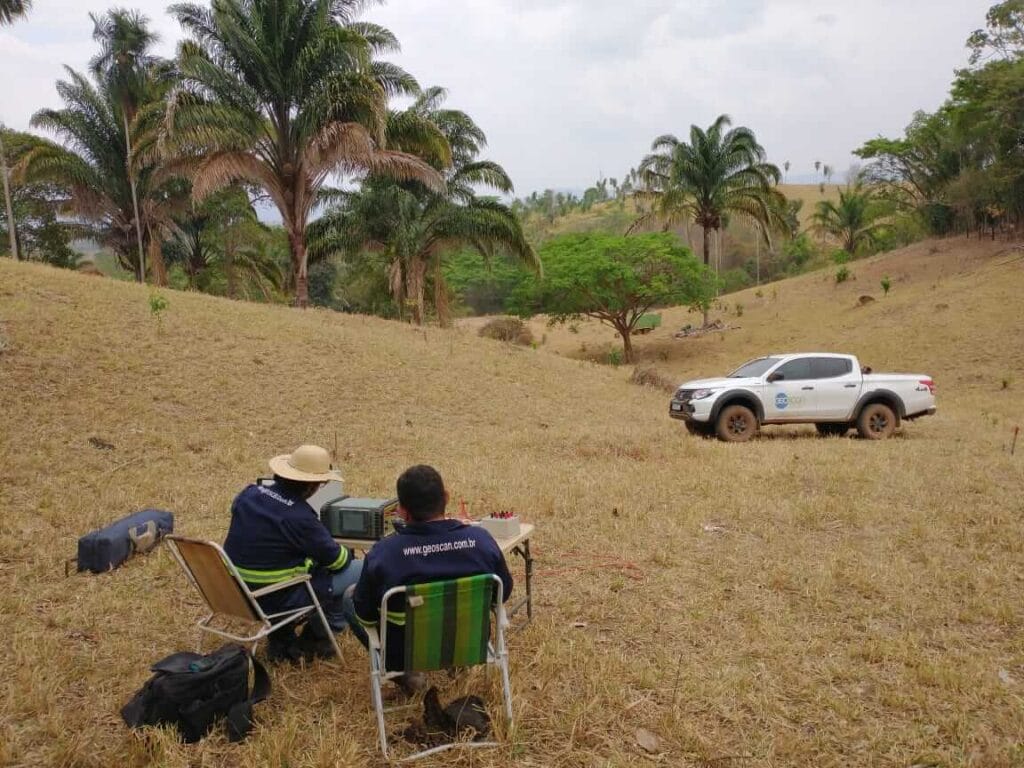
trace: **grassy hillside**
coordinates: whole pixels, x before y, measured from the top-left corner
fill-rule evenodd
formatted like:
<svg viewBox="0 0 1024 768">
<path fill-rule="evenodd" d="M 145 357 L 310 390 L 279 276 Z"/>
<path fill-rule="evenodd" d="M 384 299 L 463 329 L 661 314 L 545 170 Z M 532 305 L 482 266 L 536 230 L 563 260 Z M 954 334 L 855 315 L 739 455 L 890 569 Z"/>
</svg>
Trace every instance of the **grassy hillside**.
<svg viewBox="0 0 1024 768">
<path fill-rule="evenodd" d="M 477 339 L 471 328 L 423 331 L 374 319 L 245 304 L 171 291 L 162 327 L 150 315 L 147 288 L 35 266 L 0 262 L 0 605 L 7 640 L 0 664 L 0 766 L 329 766 L 378 764 L 365 655 L 347 636 L 339 667 L 274 668 L 275 693 L 257 710 L 261 726 L 244 745 L 230 745 L 219 735 L 187 748 L 164 733 L 134 736 L 118 721 L 117 710 L 146 678 L 150 662 L 193 643 L 200 604 L 163 550 L 108 574 L 63 576 L 78 535 L 140 506 L 171 508 L 181 533 L 222 539 L 233 494 L 265 469 L 264 459 L 304 441 L 337 442 L 349 493 L 388 494 L 399 471 L 419 460 L 436 464 L 472 512 L 510 506 L 537 525 L 536 617 L 530 627 L 510 634 L 517 727 L 506 749 L 462 758 L 465 765 L 622 766 L 637 764 L 636 729 L 649 729 L 661 739 L 652 763 L 687 766 L 1015 766 L 1024 756 L 1022 609 L 1024 444 L 1012 458 L 1005 449 L 1024 404 L 1024 266 L 1017 251 L 949 241 L 852 265 L 857 281 L 838 287 L 818 273 L 724 299 L 742 330 L 678 342 L 665 329 L 640 342 L 643 355 L 677 376 L 720 371 L 758 353 L 781 349 L 849 349 L 879 369 L 922 370 L 938 380 L 940 416 L 911 425 L 887 443 L 818 438 L 805 427 L 737 446 L 692 439 L 668 419 L 665 393 L 627 384 L 626 372 L 546 352 L 578 353 L 581 340 L 605 343 L 598 328 L 553 332 L 536 352 Z M 441 681 L 447 698 L 485 686 L 478 675 Z M 893 294 L 882 300 L 876 283 L 883 271 L 894 278 Z M 855 310 L 860 293 L 874 293 L 878 302 Z M 685 311 L 671 310 L 666 327 L 686 322 Z M 109 451 L 92 446 L 91 436 L 115 446 Z"/>
</svg>

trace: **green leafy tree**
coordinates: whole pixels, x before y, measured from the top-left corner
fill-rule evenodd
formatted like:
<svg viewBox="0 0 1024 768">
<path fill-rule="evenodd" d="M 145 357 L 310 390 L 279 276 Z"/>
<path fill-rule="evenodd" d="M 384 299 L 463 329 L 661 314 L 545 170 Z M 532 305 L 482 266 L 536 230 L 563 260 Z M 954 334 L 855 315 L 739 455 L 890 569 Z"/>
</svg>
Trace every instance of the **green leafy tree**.
<svg viewBox="0 0 1024 768">
<path fill-rule="evenodd" d="M 447 152 L 430 157 L 445 182 L 440 191 L 415 181 L 400 182 L 376 174 L 365 181 L 360 191 L 341 196 L 343 204 L 325 214 L 312 229 L 313 252 L 317 257 L 332 253 L 352 254 L 368 249 L 383 253 L 388 261 L 388 280 L 399 315 L 408 301 L 414 322 L 421 324 L 425 320 L 427 282 L 433 282 L 434 305 L 441 326 L 451 323 L 444 267 L 445 258 L 461 247 L 471 247 L 488 258 L 496 251 L 511 255 L 527 265 L 539 269 L 536 255 L 524 236 L 520 222 L 508 206 L 476 193 L 481 186 L 505 193 L 512 192 L 512 182 L 500 164 L 478 158 L 487 141 L 483 132 L 465 112 L 441 108 L 446 94 L 439 87 L 426 90 L 407 111 L 393 115 L 391 123 L 403 126 L 433 124 L 445 141 Z M 430 136 L 430 131 L 392 130 L 392 135 Z M 450 158 L 450 165 L 446 170 L 441 165 Z"/>
<path fill-rule="evenodd" d="M 1020 126 L 1024 121 L 1024 0 L 1009 0 L 992 6 L 986 18 L 986 28 L 975 31 L 966 42 L 971 52 L 971 66 L 958 71 L 947 102 L 933 114 L 917 113 L 901 138 L 878 138 L 866 143 L 857 153 L 872 162 L 865 168 L 871 179 L 886 184 L 886 194 L 908 209 L 915 210 L 932 233 L 945 234 L 955 229 L 995 236 L 998 229 L 1019 224 L 1024 214 L 1024 156 L 1021 152 Z"/>
<path fill-rule="evenodd" d="M 12 24 L 15 20 L 26 15 L 32 6 L 32 0 L 0 0 L 0 26 L 8 25 Z"/>
<path fill-rule="evenodd" d="M 445 280 L 454 296 L 458 297 L 462 304 L 478 315 L 503 313 L 509 311 L 505 303 L 521 285 L 532 280 L 532 272 L 519 261 L 497 253 L 495 258 L 488 259 L 475 249 L 465 248 L 456 251 L 445 261 Z"/>
<path fill-rule="evenodd" d="M 396 66 L 376 59 L 377 54 L 398 49 L 394 35 L 379 26 L 355 21 L 354 14 L 363 3 L 358 0 L 214 0 L 211 7 L 189 4 L 172 5 L 170 11 L 192 37 L 180 44 L 178 64 L 183 83 L 174 97 L 169 150 L 192 161 L 193 195 L 200 200 L 228 184 L 243 182 L 261 188 L 277 207 L 289 238 L 291 273 L 296 305 L 308 305 L 307 227 L 313 211 L 323 202 L 321 191 L 330 175 L 371 173 L 404 180 L 415 179 L 437 189 L 443 182 L 436 170 L 415 155 L 388 148 L 388 97 L 417 93 L 416 80 Z"/>
<path fill-rule="evenodd" d="M 19 257 L 16 231 L 17 227 L 13 209 L 12 190 L 12 183 L 7 152 L 2 135 L 4 129 L 0 125 L 0 184 L 3 192 L 5 220 L 8 231 L 8 241 L 10 245 L 10 255 L 17 261 Z"/>
<path fill-rule="evenodd" d="M 941 110 L 936 114 L 916 113 L 903 138 L 895 139 L 880 137 L 867 142 L 854 154 L 871 162 L 865 167 L 863 176 L 866 182 L 882 187 L 886 195 L 903 209 L 919 211 L 937 233 L 944 234 L 950 223 L 952 213 L 949 207 L 947 191 L 950 183 L 959 175 L 965 158 L 948 110 Z"/>
<path fill-rule="evenodd" d="M 56 185 L 43 182 L 18 182 L 12 177 L 8 186 L 11 215 L 0 218 L 0 250 L 9 244 L 11 255 L 18 254 L 21 259 L 41 261 L 64 268 L 78 267 L 79 255 L 71 248 L 71 241 L 74 233 L 72 227 L 58 217 L 58 211 L 66 200 L 65 190 Z M 0 128 L 0 152 L 4 153 L 4 162 L 15 165 L 36 147 L 45 143 L 33 135 Z"/>
<path fill-rule="evenodd" d="M 770 241 L 770 231 L 784 227 L 785 197 L 775 188 L 781 177 L 779 169 L 766 161 L 765 152 L 750 129 L 743 127 L 732 128 L 729 117 L 723 114 L 706 130 L 692 125 L 689 143 L 670 135 L 659 136 L 652 144 L 652 152 L 643 159 L 640 168 L 645 190 L 637 195 L 651 206 L 649 212 L 640 216 L 631 229 L 653 222 L 660 222 L 667 227 L 692 220 L 703 229 L 703 260 L 706 267 L 710 264 L 710 233 L 721 231 L 728 216 L 734 215 L 751 221 L 763 236 Z M 709 322 L 705 308 L 704 323 Z"/>
<path fill-rule="evenodd" d="M 513 311 L 526 317 L 539 312 L 548 313 L 555 322 L 570 322 L 583 316 L 593 318 L 614 329 L 621 336 L 625 363 L 634 360 L 631 335 L 640 317 L 652 307 L 681 304 L 704 310 L 712 300 L 718 287 L 716 277 L 669 233 L 653 233 L 628 236 L 593 234 L 565 235 L 550 241 L 540 249 L 545 274 L 519 289 L 511 304 Z"/>
<path fill-rule="evenodd" d="M 1024 0 L 1007 0 L 991 7 L 986 16 L 986 28 L 977 30 L 968 37 L 967 46 L 971 50 L 970 63 L 975 65 L 987 59 L 1016 60 L 1024 51 Z"/>
<path fill-rule="evenodd" d="M 852 257 L 865 248 L 871 246 L 886 225 L 890 210 L 871 188 L 867 187 L 860 181 L 855 181 L 839 192 L 839 202 L 825 200 L 817 202 L 812 219 L 816 229 L 820 232 L 831 236 L 839 241 L 844 251 Z"/>
</svg>

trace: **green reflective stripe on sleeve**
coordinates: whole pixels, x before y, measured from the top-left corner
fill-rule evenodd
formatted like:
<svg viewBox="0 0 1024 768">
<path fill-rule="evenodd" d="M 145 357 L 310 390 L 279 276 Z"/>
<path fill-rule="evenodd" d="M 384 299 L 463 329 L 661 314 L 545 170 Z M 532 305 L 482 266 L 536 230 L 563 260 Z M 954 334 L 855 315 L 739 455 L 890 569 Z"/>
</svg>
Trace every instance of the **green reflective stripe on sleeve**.
<svg viewBox="0 0 1024 768">
<path fill-rule="evenodd" d="M 388 622 L 400 626 L 404 626 L 406 621 L 406 613 L 403 611 L 387 611 L 386 617 Z"/>
<path fill-rule="evenodd" d="M 339 570 L 343 568 L 348 564 L 349 558 L 349 552 L 348 548 L 344 546 L 340 546 L 340 553 L 334 562 L 327 566 L 328 570 Z"/>
<path fill-rule="evenodd" d="M 276 583 L 309 573 L 313 564 L 312 560 L 307 559 L 304 564 L 290 568 L 277 570 L 268 570 L 250 569 L 235 565 L 239 574 L 245 582 L 253 584 L 263 584 L 267 585 Z"/>
<path fill-rule="evenodd" d="M 378 622 L 374 620 L 367 620 L 357 614 L 356 613 L 356 617 L 360 624 L 366 627 L 370 627 L 372 628 L 377 626 Z"/>
</svg>

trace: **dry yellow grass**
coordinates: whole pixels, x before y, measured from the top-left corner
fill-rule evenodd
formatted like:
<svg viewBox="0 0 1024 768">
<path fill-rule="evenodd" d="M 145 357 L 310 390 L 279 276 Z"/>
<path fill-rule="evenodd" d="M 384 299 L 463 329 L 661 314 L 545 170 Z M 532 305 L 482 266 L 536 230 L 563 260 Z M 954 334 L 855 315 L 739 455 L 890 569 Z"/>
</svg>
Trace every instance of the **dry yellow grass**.
<svg viewBox="0 0 1024 768">
<path fill-rule="evenodd" d="M 196 746 L 180 746 L 167 733 L 132 734 L 118 721 L 117 710 L 146 677 L 149 662 L 190 645 L 200 606 L 171 559 L 161 551 L 103 576 L 62 575 L 78 535 L 142 505 L 171 508 L 183 533 L 221 539 L 232 494 L 262 470 L 265 458 L 308 439 L 330 443 L 336 430 L 350 493 L 387 494 L 397 473 L 414 461 L 434 462 L 473 511 L 498 503 L 537 523 L 536 619 L 510 638 L 518 728 L 504 750 L 436 759 L 426 765 L 621 766 L 651 763 L 722 768 L 797 766 L 966 766 L 1002 768 L 1024 764 L 1023 444 L 1014 458 L 1004 448 L 1024 406 L 1024 263 L 991 247 L 949 240 L 851 266 L 858 281 L 837 288 L 821 273 L 723 299 L 745 304 L 741 330 L 680 342 L 668 333 L 687 313 L 669 310 L 665 328 L 640 341 L 642 356 L 678 376 L 717 372 L 763 351 L 810 348 L 850 350 L 876 367 L 932 373 L 938 382 L 940 416 L 907 426 L 901 438 L 882 443 L 818 438 L 805 427 L 739 446 L 688 438 L 667 416 L 666 394 L 627 383 L 628 372 L 546 353 L 547 348 L 573 353 L 592 328 L 555 332 L 539 351 L 479 339 L 470 331 L 421 331 L 373 319 L 243 304 L 171 291 L 162 334 L 149 314 L 147 289 L 34 266 L 0 263 L 0 478 L 0 604 L 5 640 L 0 668 L 0 764 L 14 766 L 333 766 L 378 764 L 365 656 L 349 637 L 340 668 L 274 669 L 274 695 L 258 709 L 261 728 L 243 745 L 228 745 L 219 734 Z M 639 727 L 660 737 L 659 754 L 645 756 L 634 740 Z M 883 301 L 876 283 L 884 271 L 894 278 L 893 294 Z M 853 310 L 859 293 L 873 293 L 879 302 Z M 90 435 L 115 444 L 111 452 L 91 447 Z M 451 686 L 481 685 L 478 676 Z"/>
</svg>

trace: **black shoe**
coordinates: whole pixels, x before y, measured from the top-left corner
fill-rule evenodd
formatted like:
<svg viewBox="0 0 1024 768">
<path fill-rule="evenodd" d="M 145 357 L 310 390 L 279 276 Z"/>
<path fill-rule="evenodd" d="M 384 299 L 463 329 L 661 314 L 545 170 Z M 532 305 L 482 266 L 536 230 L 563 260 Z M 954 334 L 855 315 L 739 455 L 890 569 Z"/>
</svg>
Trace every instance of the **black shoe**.
<svg viewBox="0 0 1024 768">
<path fill-rule="evenodd" d="M 329 637 L 325 635 L 322 627 L 313 628 L 317 625 L 311 623 L 306 626 L 297 643 L 298 649 L 307 660 L 311 660 L 315 658 L 327 659 L 336 657 L 335 648 Z"/>
<path fill-rule="evenodd" d="M 267 655 L 268 661 L 273 663 L 286 662 L 296 664 L 303 659 L 303 652 L 299 646 L 299 639 L 295 633 L 294 625 L 288 625 L 273 632 L 268 636 Z"/>
</svg>

